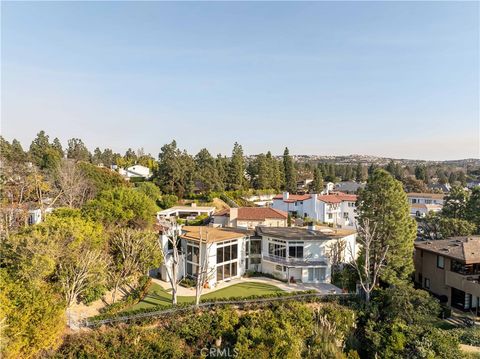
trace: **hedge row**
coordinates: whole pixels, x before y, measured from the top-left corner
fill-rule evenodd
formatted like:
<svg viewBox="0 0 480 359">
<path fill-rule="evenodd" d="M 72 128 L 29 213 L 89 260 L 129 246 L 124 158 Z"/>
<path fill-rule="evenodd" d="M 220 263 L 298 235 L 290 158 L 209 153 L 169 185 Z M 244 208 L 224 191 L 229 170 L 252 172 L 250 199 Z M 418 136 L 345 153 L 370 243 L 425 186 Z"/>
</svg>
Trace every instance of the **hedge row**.
<svg viewBox="0 0 480 359">
<path fill-rule="evenodd" d="M 226 305 L 230 304 L 234 305 L 239 304 L 237 302 L 243 302 L 250 307 L 268 305 L 272 302 L 258 303 L 247 303 L 250 301 L 259 299 L 278 298 L 286 298 L 306 294 L 314 294 L 319 293 L 315 290 L 306 290 L 308 291 L 284 292 L 279 292 L 262 295 L 254 295 L 246 297 L 232 297 L 208 299 L 201 299 L 201 303 L 212 303 L 227 302 Z M 89 322 L 93 322 L 101 320 L 121 318 L 122 317 L 128 317 L 140 314 L 161 311 L 175 308 L 179 310 L 192 310 L 196 307 L 191 303 L 180 303 L 175 306 L 169 305 L 159 305 L 147 308 L 141 308 L 136 310 L 124 311 L 119 313 L 103 314 L 89 318 Z M 302 298 L 296 298 L 294 299 L 300 302 L 338 302 L 341 304 L 345 304 L 351 302 L 356 302 L 355 297 L 351 295 L 344 295 L 340 296 L 327 294 L 319 297 L 313 296 Z M 137 318 L 142 321 L 149 318 Z"/>
</svg>

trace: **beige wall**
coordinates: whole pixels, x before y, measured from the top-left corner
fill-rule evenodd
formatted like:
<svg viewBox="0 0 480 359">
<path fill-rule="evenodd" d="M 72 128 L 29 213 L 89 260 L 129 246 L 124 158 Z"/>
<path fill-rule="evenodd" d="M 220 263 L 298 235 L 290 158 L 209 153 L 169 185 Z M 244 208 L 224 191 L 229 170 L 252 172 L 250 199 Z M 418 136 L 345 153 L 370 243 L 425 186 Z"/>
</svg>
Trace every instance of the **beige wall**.
<svg viewBox="0 0 480 359">
<path fill-rule="evenodd" d="M 287 225 L 287 221 L 285 218 L 284 220 L 280 219 L 267 219 L 264 221 L 251 221 L 239 220 L 237 219 L 231 222 L 231 227 L 254 228 L 257 226 L 278 227 L 286 227 Z"/>
<path fill-rule="evenodd" d="M 444 295 L 448 297 L 450 302 L 451 291 L 450 287 L 446 285 L 446 271 L 449 271 L 450 267 L 450 259 L 445 257 L 444 258 L 444 269 L 437 268 L 437 255 L 423 250 L 423 257 L 421 256 L 422 251 L 417 249 L 415 252 L 414 262 L 415 266 L 415 280 L 419 283 L 419 276 L 421 273 L 423 277 L 421 285 L 424 288 L 426 278 L 430 280 L 430 287 L 428 290 L 438 295 Z"/>
</svg>

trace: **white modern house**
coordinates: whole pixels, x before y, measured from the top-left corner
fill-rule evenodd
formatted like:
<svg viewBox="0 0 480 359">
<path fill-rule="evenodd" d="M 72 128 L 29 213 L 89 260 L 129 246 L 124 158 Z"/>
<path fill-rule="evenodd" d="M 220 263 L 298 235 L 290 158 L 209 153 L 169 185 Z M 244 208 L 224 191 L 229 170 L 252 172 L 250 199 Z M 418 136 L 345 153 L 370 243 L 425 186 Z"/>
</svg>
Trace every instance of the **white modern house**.
<svg viewBox="0 0 480 359">
<path fill-rule="evenodd" d="M 342 228 L 355 228 L 356 222 L 356 215 L 355 213 L 357 196 L 340 192 L 329 192 L 329 194 L 315 194 L 293 195 L 286 192 L 273 198 L 272 208 L 290 213 L 295 217 L 310 218 L 316 221 Z"/>
<path fill-rule="evenodd" d="M 147 179 L 150 178 L 152 174 L 149 168 L 141 165 L 136 164 L 125 169 L 119 169 L 119 173 L 123 176 L 129 179 L 133 177 L 138 178 L 143 178 Z"/>
<path fill-rule="evenodd" d="M 288 216 L 287 212 L 268 207 L 241 207 L 239 208 L 230 208 L 214 213 L 213 218 L 213 226 L 220 227 L 229 227 L 238 228 L 253 229 L 258 226 L 279 227 L 286 227 Z"/>
<path fill-rule="evenodd" d="M 418 217 L 423 217 L 430 211 L 434 212 L 438 212 L 442 210 L 444 201 L 444 194 L 434 193 L 407 193 L 407 196 L 410 207 L 410 215 Z"/>
<path fill-rule="evenodd" d="M 214 287 L 218 283 L 240 277 L 248 271 L 253 271 L 271 274 L 281 280 L 293 280 L 308 283 L 330 283 L 331 267 L 334 248 L 340 248 L 339 243 L 343 243 L 343 250 L 335 257 L 346 263 L 357 256 L 358 250 L 356 243 L 356 232 L 351 230 L 324 228 L 320 229 L 308 228 L 257 227 L 256 230 L 244 230 L 236 228 L 219 228 L 199 226 L 185 226 L 178 229 L 179 246 L 180 250 L 179 273 L 180 277 L 196 277 L 199 269 L 204 267 L 207 274 L 207 282 L 210 287 Z M 160 240 L 163 249 L 168 253 L 160 270 L 161 279 L 168 280 L 167 268 L 171 263 L 171 255 L 172 245 L 168 238 L 168 231 L 161 231 Z"/>
<path fill-rule="evenodd" d="M 249 237 L 252 233 L 240 230 L 222 229 L 212 227 L 196 226 L 183 226 L 179 235 L 181 253 L 180 257 L 179 270 L 180 277 L 196 278 L 200 266 L 206 262 L 207 282 L 210 287 L 214 287 L 219 282 L 226 281 L 239 277 L 245 273 L 246 269 L 247 242 Z M 164 280 L 168 280 L 167 266 L 171 265 L 171 255 L 169 255 L 160 269 L 160 277 Z M 167 232 L 160 236 L 162 248 L 167 248 L 168 253 L 169 247 L 173 247 L 167 236 Z"/>
<path fill-rule="evenodd" d="M 356 243 L 356 231 L 326 228 L 318 229 L 314 227 L 306 228 L 290 227 L 286 228 L 258 227 L 257 234 L 261 241 L 261 272 L 271 274 L 280 279 L 300 281 L 304 283 L 330 283 L 331 269 L 333 252 L 339 249 L 338 258 L 341 262 L 350 262 L 357 257 L 358 249 Z"/>
<path fill-rule="evenodd" d="M 198 216 L 204 214 L 209 215 L 207 216 L 212 216 L 215 211 L 215 207 L 196 206 L 196 203 L 193 203 L 189 206 L 176 206 L 157 212 L 157 219 L 177 217 L 182 218 L 193 219 Z"/>
</svg>

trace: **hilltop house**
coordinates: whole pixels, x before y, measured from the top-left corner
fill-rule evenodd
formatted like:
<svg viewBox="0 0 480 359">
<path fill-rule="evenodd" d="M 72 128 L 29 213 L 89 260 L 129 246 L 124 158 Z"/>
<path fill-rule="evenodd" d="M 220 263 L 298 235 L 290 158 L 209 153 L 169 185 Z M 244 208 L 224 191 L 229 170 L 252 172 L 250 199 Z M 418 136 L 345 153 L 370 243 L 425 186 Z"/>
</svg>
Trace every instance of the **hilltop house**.
<svg viewBox="0 0 480 359">
<path fill-rule="evenodd" d="M 235 208 L 225 209 L 214 214 L 213 217 L 213 225 L 219 227 L 231 227 L 253 229 L 258 226 L 279 227 L 286 227 L 288 214 L 283 211 L 268 207 L 241 207 L 239 208 Z"/>
<path fill-rule="evenodd" d="M 453 307 L 463 310 L 478 310 L 480 303 L 480 236 L 473 237 L 459 237 L 442 240 L 419 242 L 415 243 L 415 254 L 414 258 L 415 270 L 415 281 L 423 288 L 440 297 L 442 297 Z"/>
<path fill-rule="evenodd" d="M 434 193 L 407 193 L 407 196 L 410 207 L 410 215 L 418 217 L 424 217 L 429 211 L 438 212 L 443 208 L 444 194 Z"/>
<path fill-rule="evenodd" d="M 119 173 L 123 176 L 128 179 L 133 178 L 143 178 L 147 179 L 151 177 L 151 172 L 149 168 L 141 165 L 136 164 L 125 169 L 119 169 Z"/>
<path fill-rule="evenodd" d="M 254 230 L 250 230 L 234 228 L 220 228 L 197 226 L 185 226 L 179 229 L 179 242 L 181 250 L 179 268 L 180 277 L 196 277 L 200 265 L 207 262 L 208 284 L 211 288 L 218 283 L 242 276 L 248 271 L 254 271 L 268 273 L 282 280 L 292 279 L 308 283 L 330 283 L 330 277 L 333 252 L 336 243 L 344 243 L 342 251 L 334 256 L 345 262 L 357 256 L 356 235 L 355 231 L 337 230 L 326 228 L 321 229 L 264 227 L 258 227 Z M 168 232 L 160 231 L 160 241 L 163 249 L 167 252 L 173 248 L 168 239 Z M 161 279 L 167 280 L 167 266 L 171 264 L 171 255 L 167 255 L 159 271 Z"/>
<path fill-rule="evenodd" d="M 286 192 L 273 198 L 272 208 L 287 212 L 296 217 L 310 218 L 316 221 L 328 224 L 342 228 L 355 228 L 356 222 L 356 216 L 355 212 L 357 196 L 350 194 L 346 194 L 342 192 L 329 192 L 329 194 L 315 194 L 293 195 Z"/>
<path fill-rule="evenodd" d="M 176 206 L 157 212 L 157 219 L 175 217 L 179 218 L 194 219 L 198 216 L 204 214 L 208 215 L 209 217 L 212 216 L 215 210 L 215 207 L 211 207 L 199 206 L 195 203 L 193 203 L 189 206 Z"/>
</svg>

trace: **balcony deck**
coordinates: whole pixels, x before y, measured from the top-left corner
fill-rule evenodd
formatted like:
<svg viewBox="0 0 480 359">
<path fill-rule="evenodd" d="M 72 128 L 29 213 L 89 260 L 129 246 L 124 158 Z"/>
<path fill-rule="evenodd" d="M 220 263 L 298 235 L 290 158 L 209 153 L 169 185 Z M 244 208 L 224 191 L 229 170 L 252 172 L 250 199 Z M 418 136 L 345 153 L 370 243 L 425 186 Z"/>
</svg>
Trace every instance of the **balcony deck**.
<svg viewBox="0 0 480 359">
<path fill-rule="evenodd" d="M 287 258 L 278 256 L 270 255 L 262 255 L 262 260 L 264 260 L 272 263 L 279 264 L 289 267 L 328 267 L 328 260 L 326 257 L 317 259 L 312 259 L 306 258 L 302 259 L 298 258 Z"/>
</svg>

